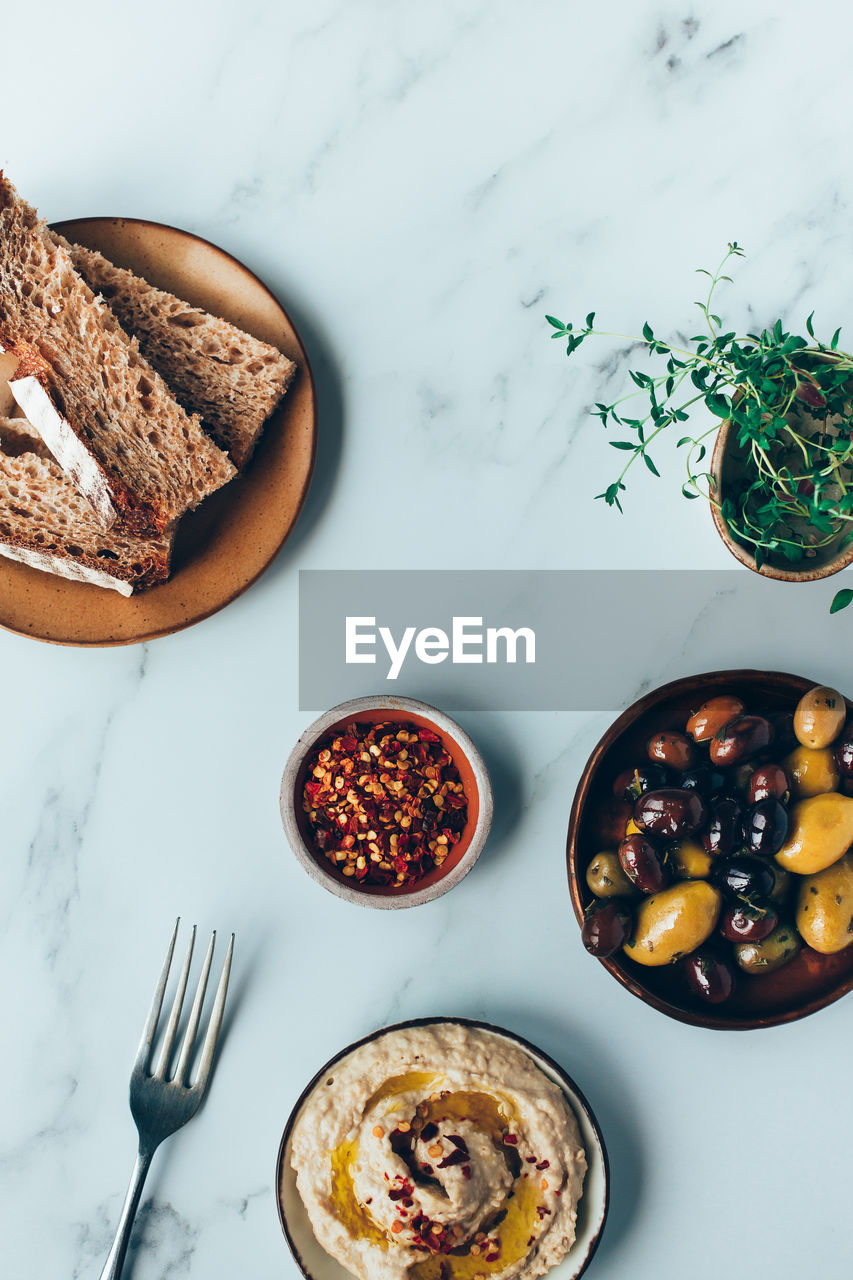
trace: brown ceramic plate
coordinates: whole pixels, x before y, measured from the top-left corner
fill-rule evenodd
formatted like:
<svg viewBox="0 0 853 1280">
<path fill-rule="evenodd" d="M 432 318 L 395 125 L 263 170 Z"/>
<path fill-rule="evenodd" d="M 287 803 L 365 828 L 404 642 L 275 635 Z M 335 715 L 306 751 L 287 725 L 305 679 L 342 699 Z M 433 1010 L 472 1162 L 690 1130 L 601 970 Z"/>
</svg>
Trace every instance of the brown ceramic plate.
<svg viewBox="0 0 853 1280">
<path fill-rule="evenodd" d="M 578 923 L 582 923 L 584 910 L 593 899 L 585 880 L 586 867 L 600 849 L 617 847 L 612 829 L 626 818 L 617 812 L 618 803 L 612 798 L 612 782 L 621 771 L 645 758 L 645 743 L 654 730 L 682 729 L 690 714 L 708 698 L 728 691 L 740 697 L 749 711 L 793 710 L 803 693 L 821 682 L 783 673 L 736 670 L 718 672 L 682 679 L 655 690 L 626 710 L 601 739 L 587 763 L 572 806 L 567 842 L 567 861 L 571 897 Z M 802 952 L 780 971 L 758 977 L 741 976 L 735 993 L 724 1005 L 706 1005 L 686 989 L 676 968 L 651 969 L 638 965 L 620 953 L 600 961 L 628 991 L 669 1016 L 690 1024 L 720 1029 L 750 1029 L 786 1023 L 818 1011 L 853 989 L 853 947 L 833 956 L 823 956 L 804 946 Z"/>
<path fill-rule="evenodd" d="M 167 583 L 128 599 L 115 592 L 65 580 L 0 558 L 0 626 L 20 634 L 59 644 L 94 646 L 129 644 L 172 633 L 204 619 L 233 601 L 271 564 L 295 524 L 307 494 L 315 458 L 317 433 L 315 389 L 306 351 L 287 313 L 265 285 L 247 268 L 223 250 L 194 235 L 168 226 L 135 219 L 95 218 L 58 222 L 56 229 L 163 288 L 231 322 L 279 348 L 299 366 L 294 382 L 270 420 L 245 474 L 226 485 L 181 522 L 175 546 L 173 576 Z"/>
<path fill-rule="evenodd" d="M 599 1125 L 584 1095 L 569 1075 L 555 1061 L 534 1045 L 514 1033 L 487 1023 L 463 1018 L 432 1017 L 412 1020 L 382 1029 L 349 1046 L 322 1067 L 300 1095 L 287 1122 L 280 1144 L 276 1172 L 277 1201 L 280 1224 L 293 1257 L 306 1280 L 352 1280 L 351 1274 L 325 1252 L 316 1239 L 296 1185 L 296 1177 L 291 1165 L 292 1133 L 299 1114 L 316 1088 L 324 1084 L 332 1070 L 357 1049 L 389 1033 L 413 1027 L 450 1023 L 478 1029 L 510 1042 L 525 1051 L 539 1069 L 563 1091 L 578 1121 L 588 1164 L 578 1211 L 575 1242 L 562 1262 L 547 1273 L 550 1280 L 577 1280 L 586 1271 L 600 1243 L 609 1207 L 609 1168 L 607 1152 Z"/>
</svg>

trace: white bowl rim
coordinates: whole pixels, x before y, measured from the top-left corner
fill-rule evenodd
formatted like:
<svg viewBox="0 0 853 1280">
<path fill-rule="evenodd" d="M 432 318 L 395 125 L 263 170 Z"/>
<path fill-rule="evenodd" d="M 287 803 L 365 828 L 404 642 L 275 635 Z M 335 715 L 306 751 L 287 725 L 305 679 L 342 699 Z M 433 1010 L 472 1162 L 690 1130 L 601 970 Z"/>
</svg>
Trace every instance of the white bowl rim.
<svg viewBox="0 0 853 1280">
<path fill-rule="evenodd" d="M 414 1028 L 438 1025 L 455 1025 L 488 1032 L 515 1043 L 535 1060 L 540 1059 L 558 1079 L 574 1108 L 579 1107 L 594 1136 L 600 1160 L 603 1191 L 598 1219 L 581 1265 L 570 1275 L 561 1276 L 561 1271 L 575 1246 L 570 1249 L 565 1259 L 548 1273 L 556 1280 L 579 1280 L 589 1266 L 600 1245 L 609 1212 L 611 1195 L 609 1158 L 601 1127 L 585 1095 L 570 1074 L 546 1052 L 519 1034 L 487 1021 L 459 1016 L 428 1016 L 407 1020 L 379 1028 L 356 1041 L 337 1053 L 318 1070 L 297 1098 L 285 1126 L 279 1146 L 275 1178 L 275 1196 L 280 1225 L 291 1254 L 305 1280 L 317 1280 L 305 1264 L 289 1228 L 282 1201 L 281 1182 L 286 1150 L 299 1114 L 317 1085 L 343 1060 L 359 1049 L 386 1034 Z"/>
<path fill-rule="evenodd" d="M 490 779 L 483 757 L 470 737 L 457 722 L 438 708 L 417 699 L 385 695 L 372 695 L 346 701 L 330 708 L 304 730 L 292 750 L 283 771 L 280 792 L 280 813 L 286 836 L 293 852 L 305 871 L 328 891 L 352 904 L 375 909 L 405 909 L 430 902 L 448 892 L 464 879 L 479 858 L 491 827 L 494 801 Z M 478 791 L 479 807 L 477 822 L 468 847 L 459 862 L 437 882 L 424 888 L 397 895 L 369 894 L 339 881 L 322 868 L 303 838 L 297 821 L 295 788 L 298 775 L 305 758 L 317 741 L 335 724 L 351 715 L 384 709 L 406 712 L 430 721 L 438 732 L 449 735 L 463 752 L 471 768 Z"/>
</svg>

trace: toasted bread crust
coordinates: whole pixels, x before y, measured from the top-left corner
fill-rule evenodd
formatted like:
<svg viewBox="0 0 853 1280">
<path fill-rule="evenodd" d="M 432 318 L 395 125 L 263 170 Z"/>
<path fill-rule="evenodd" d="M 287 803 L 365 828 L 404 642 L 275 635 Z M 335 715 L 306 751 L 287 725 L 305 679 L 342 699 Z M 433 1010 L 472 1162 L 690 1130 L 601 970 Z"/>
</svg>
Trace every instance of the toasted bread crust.
<svg viewBox="0 0 853 1280">
<path fill-rule="evenodd" d="M 168 579 L 172 541 L 172 531 L 156 538 L 139 537 L 122 528 L 104 530 L 95 513 L 51 456 L 47 458 L 28 448 L 27 432 L 18 420 L 0 418 L 0 554 L 68 578 L 112 587 L 125 594 L 148 588 Z"/>
<path fill-rule="evenodd" d="M 172 522 L 233 476 L 235 467 L 202 431 L 199 419 L 183 410 L 101 299 L 96 298 L 75 269 L 68 253 L 0 172 L 0 344 L 21 356 L 24 371 L 15 381 L 35 378 L 50 404 L 41 401 L 39 430 L 51 448 L 60 441 L 63 452 L 56 455 L 107 522 L 119 520 L 140 533 L 162 533 Z"/>
<path fill-rule="evenodd" d="M 116 266 L 98 252 L 59 238 L 81 275 L 95 292 L 102 295 L 126 332 L 138 340 L 141 352 L 162 376 L 185 409 L 200 416 L 206 430 L 239 470 L 247 465 L 268 418 L 290 386 L 297 366 L 276 348 L 164 290 L 159 289 L 127 269 Z"/>
</svg>

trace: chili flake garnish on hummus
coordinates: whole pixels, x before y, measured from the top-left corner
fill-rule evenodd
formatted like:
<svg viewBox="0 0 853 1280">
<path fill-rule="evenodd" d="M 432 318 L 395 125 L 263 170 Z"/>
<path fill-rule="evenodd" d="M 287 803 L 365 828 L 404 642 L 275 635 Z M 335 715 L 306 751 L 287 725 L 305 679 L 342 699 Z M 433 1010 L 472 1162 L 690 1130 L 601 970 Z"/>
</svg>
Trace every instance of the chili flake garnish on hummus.
<svg viewBox="0 0 853 1280">
<path fill-rule="evenodd" d="M 319 1243 L 347 1269 L 362 1280 L 483 1280 L 516 1277 L 533 1280 L 561 1261 L 574 1242 L 576 1217 L 586 1165 L 577 1121 L 564 1095 L 519 1045 L 482 1029 L 453 1023 L 395 1029 L 358 1048 L 314 1092 L 293 1127 L 292 1158 L 298 1188 Z"/>
</svg>

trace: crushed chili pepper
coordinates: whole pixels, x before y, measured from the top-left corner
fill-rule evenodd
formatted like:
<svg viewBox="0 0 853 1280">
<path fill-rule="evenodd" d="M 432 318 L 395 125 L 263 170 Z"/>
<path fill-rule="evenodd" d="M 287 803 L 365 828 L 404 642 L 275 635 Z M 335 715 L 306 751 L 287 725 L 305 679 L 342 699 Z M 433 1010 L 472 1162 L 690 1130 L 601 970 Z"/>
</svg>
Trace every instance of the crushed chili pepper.
<svg viewBox="0 0 853 1280">
<path fill-rule="evenodd" d="M 309 759 L 302 801 L 316 851 L 326 857 L 342 875 L 370 885 L 399 887 L 411 885 L 444 862 L 460 838 L 467 820 L 468 802 L 457 768 L 437 733 L 412 724 L 351 724 L 323 741 Z"/>
</svg>

